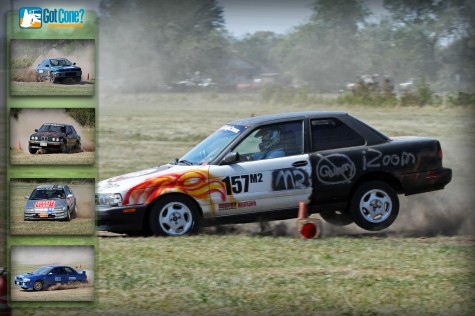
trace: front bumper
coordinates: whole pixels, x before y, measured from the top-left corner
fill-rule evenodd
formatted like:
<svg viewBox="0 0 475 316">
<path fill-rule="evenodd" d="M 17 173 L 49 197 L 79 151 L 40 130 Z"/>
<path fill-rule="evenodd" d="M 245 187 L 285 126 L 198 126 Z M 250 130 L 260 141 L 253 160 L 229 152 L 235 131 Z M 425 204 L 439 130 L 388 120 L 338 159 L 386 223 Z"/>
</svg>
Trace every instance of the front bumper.
<svg viewBox="0 0 475 316">
<path fill-rule="evenodd" d="M 441 168 L 441 169 L 422 172 L 410 174 L 402 175 L 400 179 L 405 195 L 417 194 L 427 192 L 444 189 L 445 186 L 451 181 L 452 177 L 452 170 L 448 168 Z"/>
<path fill-rule="evenodd" d="M 24 220 L 51 220 L 66 219 L 69 211 L 68 210 L 60 211 L 39 211 L 35 210 L 34 212 L 24 212 Z"/>
<path fill-rule="evenodd" d="M 26 282 L 15 280 L 14 283 L 15 286 L 20 287 L 23 289 L 33 289 L 33 282 L 31 281 Z"/>
<path fill-rule="evenodd" d="M 50 148 L 54 148 L 59 149 L 61 146 L 61 142 L 57 141 L 47 141 L 33 140 L 29 140 L 29 147 L 33 149 Z"/>
<path fill-rule="evenodd" d="M 82 71 L 59 71 L 55 72 L 52 72 L 52 75 L 56 78 L 70 78 L 81 77 L 82 75 Z"/>
<path fill-rule="evenodd" d="M 146 211 L 146 205 L 137 205 L 127 206 L 109 207 L 96 205 L 97 221 L 97 229 L 103 231 L 107 231 L 119 233 L 135 232 L 142 231 L 143 228 L 144 218 Z"/>
</svg>

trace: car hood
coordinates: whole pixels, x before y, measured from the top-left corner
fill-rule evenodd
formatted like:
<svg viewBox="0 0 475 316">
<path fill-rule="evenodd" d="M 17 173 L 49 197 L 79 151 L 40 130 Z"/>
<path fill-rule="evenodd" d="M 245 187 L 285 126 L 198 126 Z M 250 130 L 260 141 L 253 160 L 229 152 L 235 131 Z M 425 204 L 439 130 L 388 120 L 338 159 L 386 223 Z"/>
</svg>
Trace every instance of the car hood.
<svg viewBox="0 0 475 316">
<path fill-rule="evenodd" d="M 30 137 L 31 139 L 31 136 L 35 136 L 40 137 L 44 136 L 49 137 L 59 137 L 64 136 L 64 134 L 55 132 L 34 132 Z"/>
<path fill-rule="evenodd" d="M 52 72 L 53 71 L 64 70 L 73 70 L 77 71 L 81 70 L 81 68 L 77 66 L 58 66 L 54 67 L 51 67 Z"/>
<path fill-rule="evenodd" d="M 148 180 L 184 173 L 188 171 L 199 170 L 207 170 L 208 166 L 189 166 L 166 164 L 168 165 L 159 166 L 138 171 L 114 177 L 101 181 L 97 185 L 97 193 L 122 193 Z"/>
<path fill-rule="evenodd" d="M 30 279 L 34 277 L 38 277 L 38 275 L 31 273 L 25 273 L 17 275 L 16 274 L 15 279 L 31 278 Z"/>
<path fill-rule="evenodd" d="M 207 185 L 208 173 L 209 166 L 188 166 L 167 164 L 162 166 L 147 169 L 115 177 L 101 181 L 97 185 L 97 194 L 120 193 L 124 199 L 124 205 L 148 203 L 150 198 L 153 198 L 154 194 L 161 194 L 165 190 L 176 192 L 185 192 L 202 184 Z"/>
</svg>

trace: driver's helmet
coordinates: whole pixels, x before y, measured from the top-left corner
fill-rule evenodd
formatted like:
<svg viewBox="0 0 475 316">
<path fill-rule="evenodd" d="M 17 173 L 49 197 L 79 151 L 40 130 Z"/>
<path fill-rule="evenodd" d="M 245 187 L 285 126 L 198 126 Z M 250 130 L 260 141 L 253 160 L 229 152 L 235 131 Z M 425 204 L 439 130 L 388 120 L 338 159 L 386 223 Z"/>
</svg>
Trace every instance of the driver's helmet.
<svg viewBox="0 0 475 316">
<path fill-rule="evenodd" d="M 261 142 L 259 145 L 259 149 L 262 151 L 268 151 L 274 149 L 276 145 L 280 144 L 280 136 L 281 132 L 279 128 L 270 126 L 271 127 L 265 127 L 258 131 L 256 135 L 257 138 L 261 138 Z"/>
</svg>

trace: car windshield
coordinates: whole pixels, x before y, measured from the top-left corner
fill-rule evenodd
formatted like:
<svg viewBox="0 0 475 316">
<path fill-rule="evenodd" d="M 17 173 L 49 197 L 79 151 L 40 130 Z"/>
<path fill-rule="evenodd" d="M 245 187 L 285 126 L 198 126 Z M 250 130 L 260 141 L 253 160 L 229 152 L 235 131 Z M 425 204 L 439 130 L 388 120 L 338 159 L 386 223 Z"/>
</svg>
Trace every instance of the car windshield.
<svg viewBox="0 0 475 316">
<path fill-rule="evenodd" d="M 50 59 L 50 62 L 52 66 L 70 66 L 73 64 L 67 59 Z"/>
<path fill-rule="evenodd" d="M 65 199 L 66 197 L 64 190 L 60 189 L 55 189 L 51 190 L 45 189 L 35 189 L 32 193 L 30 197 L 30 200 L 42 200 L 61 199 Z"/>
<path fill-rule="evenodd" d="M 193 164 L 206 164 L 212 161 L 222 152 L 224 148 L 245 131 L 247 127 L 238 125 L 225 125 L 219 129 L 204 140 L 192 149 L 177 161 L 178 163 Z"/>
<path fill-rule="evenodd" d="M 32 272 L 33 274 L 40 275 L 45 275 L 49 273 L 52 269 L 53 268 L 48 266 L 44 266 Z"/>
<path fill-rule="evenodd" d="M 61 133 L 62 131 L 60 130 L 64 127 L 60 125 L 43 124 L 38 131 L 41 132 L 56 132 Z"/>
</svg>

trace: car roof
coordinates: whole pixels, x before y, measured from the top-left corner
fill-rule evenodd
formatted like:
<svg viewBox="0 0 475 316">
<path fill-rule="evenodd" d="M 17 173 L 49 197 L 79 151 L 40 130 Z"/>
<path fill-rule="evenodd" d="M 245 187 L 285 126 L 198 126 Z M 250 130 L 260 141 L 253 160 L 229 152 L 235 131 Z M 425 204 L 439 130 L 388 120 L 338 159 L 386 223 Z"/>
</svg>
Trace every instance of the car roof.
<svg viewBox="0 0 475 316">
<path fill-rule="evenodd" d="M 265 123 L 270 123 L 274 121 L 285 120 L 300 119 L 312 117 L 313 118 L 336 117 L 349 115 L 345 112 L 333 111 L 307 111 L 305 112 L 295 112 L 276 114 L 266 115 L 246 118 L 237 120 L 230 123 L 230 124 L 248 126 L 252 126 L 259 125 Z"/>
<path fill-rule="evenodd" d="M 45 123 L 42 125 L 46 125 L 61 126 L 69 126 L 69 124 L 59 123 Z"/>
<path fill-rule="evenodd" d="M 67 186 L 66 185 L 50 184 L 52 185 L 47 184 L 45 185 L 39 185 L 35 188 L 38 189 L 50 190 L 59 189 L 63 189 Z"/>
</svg>

